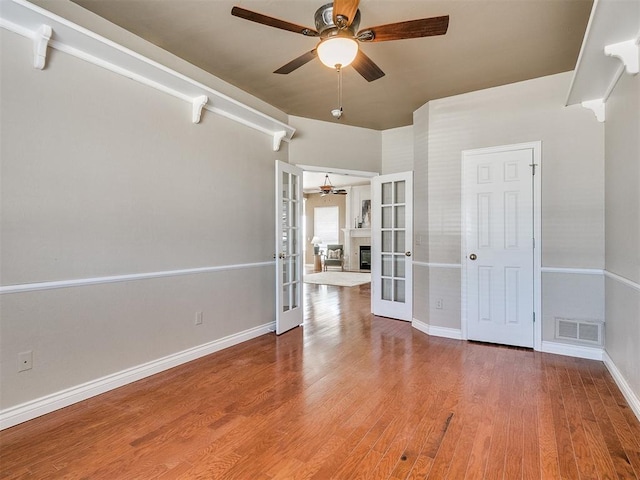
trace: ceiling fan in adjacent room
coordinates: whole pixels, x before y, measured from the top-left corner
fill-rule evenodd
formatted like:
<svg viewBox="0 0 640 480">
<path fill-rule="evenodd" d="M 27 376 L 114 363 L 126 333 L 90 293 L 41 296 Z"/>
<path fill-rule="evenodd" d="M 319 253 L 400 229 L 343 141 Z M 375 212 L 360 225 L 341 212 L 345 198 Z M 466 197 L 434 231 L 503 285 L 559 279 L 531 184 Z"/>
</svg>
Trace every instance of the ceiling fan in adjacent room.
<svg viewBox="0 0 640 480">
<path fill-rule="evenodd" d="M 338 189 L 334 187 L 331 183 L 327 173 L 325 176 L 325 181 L 323 185 L 319 187 L 321 195 L 324 196 L 328 194 L 346 195 L 348 192 L 344 189 Z"/>
<path fill-rule="evenodd" d="M 323 5 L 315 13 L 315 30 L 235 6 L 231 10 L 232 15 L 258 23 L 311 37 L 319 37 L 320 41 L 314 49 L 296 58 L 278 69 L 273 73 L 288 74 L 317 57 L 327 66 L 338 70 L 351 64 L 360 75 L 370 82 L 382 77 L 386 74 L 367 56 L 359 48 L 358 43 L 387 41 L 441 35 L 448 31 L 449 15 L 386 24 L 358 30 L 360 22 L 359 0 L 334 0 L 334 2 Z"/>
</svg>

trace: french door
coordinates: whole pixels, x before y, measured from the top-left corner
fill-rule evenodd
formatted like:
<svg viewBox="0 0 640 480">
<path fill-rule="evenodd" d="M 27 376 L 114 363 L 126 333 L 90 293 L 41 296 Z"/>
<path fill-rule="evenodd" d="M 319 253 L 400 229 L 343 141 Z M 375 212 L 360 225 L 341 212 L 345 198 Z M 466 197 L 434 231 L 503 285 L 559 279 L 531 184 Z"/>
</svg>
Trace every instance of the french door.
<svg viewBox="0 0 640 480">
<path fill-rule="evenodd" d="M 463 265 L 463 296 L 466 307 L 466 320 L 462 321 L 466 328 L 466 339 L 528 347 L 533 347 L 535 338 L 536 284 L 535 276 L 539 273 L 536 266 L 535 243 L 536 234 L 535 169 L 540 164 L 540 143 L 533 143 L 467 151 L 463 152 L 463 207 L 464 223 L 462 261 Z"/>
<path fill-rule="evenodd" d="M 302 288 L 303 258 L 302 253 L 302 211 L 303 205 L 302 182 L 302 169 L 280 161 L 276 161 L 276 216 L 275 220 L 276 244 L 276 334 L 281 334 L 303 323 Z"/>
<path fill-rule="evenodd" d="M 372 312 L 377 315 L 408 321 L 412 321 L 412 229 L 413 207 L 413 171 L 373 177 L 371 184 L 372 192 L 372 286 Z"/>
</svg>

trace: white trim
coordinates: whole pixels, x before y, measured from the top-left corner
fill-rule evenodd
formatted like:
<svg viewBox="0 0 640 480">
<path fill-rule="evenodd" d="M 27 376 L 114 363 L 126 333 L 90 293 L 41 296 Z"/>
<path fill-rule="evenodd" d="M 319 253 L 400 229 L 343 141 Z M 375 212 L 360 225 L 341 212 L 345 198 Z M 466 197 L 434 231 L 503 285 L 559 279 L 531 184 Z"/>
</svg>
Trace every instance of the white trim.
<svg viewBox="0 0 640 480">
<path fill-rule="evenodd" d="M 575 268 L 555 267 L 542 267 L 541 270 L 542 273 L 550 273 L 571 274 L 594 275 L 603 275 L 605 270 L 601 269 Z"/>
<path fill-rule="evenodd" d="M 533 154 L 533 163 L 537 168 L 533 177 L 533 185 L 532 190 L 534 211 L 533 216 L 533 233 L 535 242 L 533 252 L 533 306 L 535 318 L 534 329 L 533 349 L 539 352 L 542 348 L 542 313 L 541 276 L 542 263 L 541 256 L 542 247 L 541 214 L 541 179 L 542 167 L 541 163 L 542 147 L 542 141 L 535 141 L 523 143 L 465 150 L 461 151 L 461 211 L 462 215 L 461 242 L 461 259 L 466 258 L 466 237 L 464 233 L 466 228 L 466 218 L 463 210 L 466 202 L 464 184 L 464 161 L 466 156 L 487 154 L 510 151 L 531 149 Z M 467 271 L 466 264 L 463 260 L 461 278 L 461 330 L 463 339 L 468 339 L 467 326 L 467 308 L 466 295 Z"/>
<path fill-rule="evenodd" d="M 640 398 L 636 395 L 627 382 L 624 377 L 606 351 L 603 351 L 602 360 L 612 376 L 615 382 L 621 391 L 635 415 L 640 421 Z"/>
<path fill-rule="evenodd" d="M 417 261 L 413 261 L 413 264 L 416 265 L 431 268 L 459 269 L 463 267 L 461 264 L 439 263 L 427 262 Z"/>
<path fill-rule="evenodd" d="M 39 33 L 43 25 L 53 28 L 53 36 L 48 46 L 151 87 L 188 102 L 193 105 L 194 99 L 206 96 L 210 101 L 203 108 L 271 136 L 274 140 L 273 145 L 279 147 L 280 140 L 290 141 L 295 132 L 295 128 L 242 103 L 195 80 L 122 46 L 89 30 L 24 0 L 1 0 L 0 17 L 0 27 L 36 41 L 41 37 Z M 45 57 L 41 57 L 42 67 Z M 286 134 L 281 138 L 283 130 Z"/>
<path fill-rule="evenodd" d="M 605 277 L 607 277 L 617 281 L 626 285 L 627 286 L 639 291 L 640 291 L 640 284 L 611 272 L 610 272 L 606 270 L 604 272 Z"/>
<path fill-rule="evenodd" d="M 354 176 L 366 178 L 373 178 L 380 175 L 378 172 L 370 171 L 363 171 L 322 166 L 295 164 L 299 168 L 305 171 L 322 173 L 331 174 L 350 176 Z"/>
<path fill-rule="evenodd" d="M 545 353 L 557 354 L 566 356 L 596 360 L 603 360 L 604 349 L 600 347 L 590 347 L 547 341 L 543 341 L 541 351 Z"/>
<path fill-rule="evenodd" d="M 180 365 L 252 339 L 273 331 L 275 323 L 268 323 L 195 347 L 109 375 L 12 407 L 0 411 L 0 430 L 13 426 L 70 405 L 120 387 Z"/>
<path fill-rule="evenodd" d="M 412 327 L 428 335 L 458 340 L 462 340 L 462 333 L 460 329 L 456 329 L 452 328 L 435 326 L 427 324 L 421 321 L 414 318 L 412 321 Z"/>
<path fill-rule="evenodd" d="M 0 287 L 0 295 L 5 294 L 21 293 L 25 292 L 92 285 L 127 281 L 142 280 L 174 276 L 207 273 L 249 268 L 255 268 L 274 265 L 274 261 L 266 262 L 229 265 L 205 267 L 187 269 L 120 275 L 101 277 L 33 283 L 3 286 Z"/>
</svg>

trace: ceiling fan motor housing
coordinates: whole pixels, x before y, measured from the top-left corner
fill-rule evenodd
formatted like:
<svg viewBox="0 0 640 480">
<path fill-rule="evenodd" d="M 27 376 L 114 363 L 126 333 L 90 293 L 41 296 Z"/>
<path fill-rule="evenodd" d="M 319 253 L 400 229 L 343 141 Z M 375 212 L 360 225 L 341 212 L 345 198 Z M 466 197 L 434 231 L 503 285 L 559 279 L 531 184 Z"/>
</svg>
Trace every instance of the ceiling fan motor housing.
<svg viewBox="0 0 640 480">
<path fill-rule="evenodd" d="M 355 17 L 349 26 L 345 29 L 340 28 L 333 22 L 333 3 L 328 3 L 319 8 L 315 13 L 314 17 L 316 30 L 319 32 L 321 38 L 325 38 L 335 36 L 340 34 L 340 32 L 346 30 L 350 32 L 350 36 L 355 36 L 355 32 L 358 29 L 360 21 L 360 10 L 356 11 Z"/>
</svg>

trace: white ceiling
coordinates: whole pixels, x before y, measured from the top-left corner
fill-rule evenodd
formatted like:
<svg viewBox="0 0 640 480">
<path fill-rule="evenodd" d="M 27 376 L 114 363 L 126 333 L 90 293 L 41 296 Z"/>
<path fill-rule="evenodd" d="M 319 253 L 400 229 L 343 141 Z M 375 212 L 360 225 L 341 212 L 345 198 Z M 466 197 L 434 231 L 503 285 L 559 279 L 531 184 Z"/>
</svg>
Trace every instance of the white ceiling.
<svg viewBox="0 0 640 480">
<path fill-rule="evenodd" d="M 313 27 L 313 15 L 324 0 L 74 0 L 80 5 L 292 115 L 382 130 L 412 124 L 412 112 L 430 100 L 571 70 L 575 65 L 591 9 L 592 0 L 361 0 L 361 28 L 400 21 L 443 15 L 450 15 L 449 31 L 443 36 L 365 44 L 360 47 L 387 75 L 369 84 L 350 67 L 344 69 L 344 116 L 336 121 L 329 112 L 338 106 L 338 78 L 336 73 L 315 60 L 287 75 L 272 74 L 274 70 L 315 47 L 317 39 L 269 27 L 231 16 L 231 9 L 235 5 L 304 26 Z"/>
</svg>

